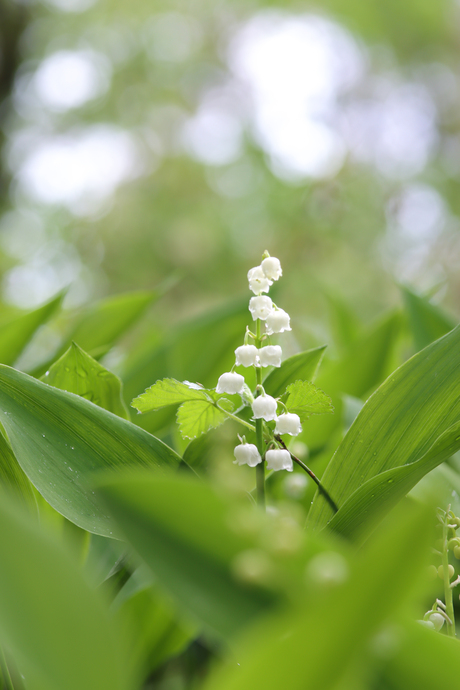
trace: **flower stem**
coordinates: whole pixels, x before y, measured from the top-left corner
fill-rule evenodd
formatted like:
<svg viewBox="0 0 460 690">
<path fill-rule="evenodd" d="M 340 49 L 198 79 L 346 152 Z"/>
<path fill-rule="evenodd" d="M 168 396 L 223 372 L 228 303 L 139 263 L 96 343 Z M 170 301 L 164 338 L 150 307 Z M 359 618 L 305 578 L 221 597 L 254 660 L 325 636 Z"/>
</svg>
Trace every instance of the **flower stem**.
<svg viewBox="0 0 460 690">
<path fill-rule="evenodd" d="M 455 627 L 455 623 L 453 603 L 453 592 L 450 585 L 448 551 L 448 538 L 447 540 L 449 518 L 450 504 L 447 509 L 443 523 L 442 552 L 443 579 L 444 585 L 444 593 L 446 609 L 446 613 L 452 623 L 446 620 L 446 631 L 448 636 L 454 637 L 456 636 Z"/>
<path fill-rule="evenodd" d="M 252 431 L 256 430 L 254 426 L 250 423 L 229 412 L 221 407 L 220 407 L 218 403 L 216 403 L 216 407 L 225 414 L 227 415 L 227 417 L 236 421 L 243 425 Z"/>
<path fill-rule="evenodd" d="M 333 509 L 334 513 L 338 513 L 338 506 L 337 505 L 321 482 L 311 469 L 298 458 L 291 453 L 283 441 L 280 435 L 276 435 L 276 440 L 280 445 L 290 453 L 292 459 L 303 469 L 304 469 L 317 485 L 320 492 L 324 497 L 331 507 Z"/>
<path fill-rule="evenodd" d="M 256 465 L 256 478 L 257 500 L 258 504 L 264 509 L 266 504 L 265 497 L 265 451 L 263 439 L 263 419 L 256 419 L 256 437 L 257 447 L 261 457 L 262 457 L 262 462 Z M 256 397 L 261 394 L 260 387 L 262 384 L 262 371 L 261 367 L 256 367 L 256 380 L 257 382 Z M 261 323 L 260 319 L 257 319 L 256 324 L 256 347 L 260 348 L 261 342 Z"/>
</svg>

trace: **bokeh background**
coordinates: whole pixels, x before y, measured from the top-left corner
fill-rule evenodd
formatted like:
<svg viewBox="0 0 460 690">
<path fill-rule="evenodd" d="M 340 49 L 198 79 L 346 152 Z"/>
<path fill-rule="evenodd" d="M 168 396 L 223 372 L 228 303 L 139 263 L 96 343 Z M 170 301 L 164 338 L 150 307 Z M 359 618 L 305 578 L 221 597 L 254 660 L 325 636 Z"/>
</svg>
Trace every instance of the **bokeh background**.
<svg viewBox="0 0 460 690">
<path fill-rule="evenodd" d="M 329 0 L 321 2 L 258 2 L 254 0 L 158 0 L 154 3 L 143 0 L 0 0 L 0 98 L 1 152 L 0 241 L 1 299 L 6 306 L 31 309 L 67 288 L 64 306 L 70 310 L 105 296 L 131 290 L 161 288 L 154 317 L 163 328 L 247 294 L 246 273 L 266 249 L 281 259 L 284 269 L 279 300 L 295 319 L 304 348 L 332 340 L 329 308 L 340 303 L 366 323 L 400 301 L 400 284 L 433 297 L 455 316 L 459 313 L 460 282 L 459 261 L 460 86 L 459 71 L 460 3 L 456 0 Z"/>
</svg>

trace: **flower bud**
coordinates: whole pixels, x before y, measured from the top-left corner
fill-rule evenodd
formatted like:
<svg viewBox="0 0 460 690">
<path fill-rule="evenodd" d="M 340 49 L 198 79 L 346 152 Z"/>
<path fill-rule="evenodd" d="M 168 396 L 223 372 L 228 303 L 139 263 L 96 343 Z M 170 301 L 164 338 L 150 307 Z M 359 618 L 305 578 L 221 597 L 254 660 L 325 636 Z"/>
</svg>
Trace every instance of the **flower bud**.
<svg viewBox="0 0 460 690">
<path fill-rule="evenodd" d="M 280 333 L 292 330 L 290 326 L 290 318 L 288 314 L 282 309 L 274 309 L 266 316 L 266 332 L 269 336 L 275 333 Z"/>
<path fill-rule="evenodd" d="M 262 292 L 268 292 L 269 288 L 273 282 L 268 279 L 261 267 L 262 266 L 258 266 L 249 270 L 247 277 L 249 282 L 249 287 L 251 291 L 258 295 Z"/>
<path fill-rule="evenodd" d="M 292 459 L 288 450 L 284 449 L 275 449 L 267 451 L 265 456 L 267 465 L 267 469 L 276 470 L 274 471 L 281 470 L 293 471 L 293 464 Z"/>
<path fill-rule="evenodd" d="M 440 613 L 434 612 L 433 613 L 429 615 L 428 619 L 433 625 L 435 630 L 438 631 L 442 628 L 445 621 L 445 618 Z"/>
<path fill-rule="evenodd" d="M 256 446 L 257 445 L 244 443 L 235 447 L 234 452 L 235 459 L 234 464 L 242 465 L 246 464 L 251 467 L 254 467 L 262 461 L 261 457 Z"/>
<path fill-rule="evenodd" d="M 455 558 L 460 559 L 460 546 L 455 546 L 453 551 L 454 553 Z"/>
<path fill-rule="evenodd" d="M 249 308 L 250 311 L 254 320 L 258 319 L 265 320 L 272 313 L 273 309 L 273 303 L 270 297 L 266 296 L 257 296 L 250 299 Z"/>
<path fill-rule="evenodd" d="M 278 416 L 276 422 L 275 430 L 275 434 L 288 434 L 292 436 L 295 436 L 302 432 L 302 428 L 299 416 L 293 413 L 286 413 Z"/>
<path fill-rule="evenodd" d="M 266 346 L 259 349 L 258 353 L 260 365 L 264 367 L 269 366 L 280 367 L 281 363 L 282 349 L 278 344 L 274 346 Z"/>
<path fill-rule="evenodd" d="M 257 364 L 259 351 L 257 347 L 249 344 L 238 347 L 235 351 L 236 359 L 236 365 L 241 365 L 247 367 Z"/>
<path fill-rule="evenodd" d="M 282 271 L 279 259 L 273 257 L 269 257 L 262 260 L 261 267 L 265 275 L 269 280 L 274 281 L 278 280 L 281 275 L 282 275 Z"/>
<path fill-rule="evenodd" d="M 236 373 L 228 372 L 223 374 L 219 377 L 217 386 L 216 387 L 216 393 L 222 393 L 235 394 L 244 392 L 244 387 L 245 381 L 243 376 Z"/>
<path fill-rule="evenodd" d="M 423 626 L 429 629 L 434 629 L 434 624 L 430 621 L 421 620 L 417 620 L 418 623 Z"/>
<path fill-rule="evenodd" d="M 449 581 L 453 577 L 455 572 L 454 568 L 450 563 L 448 566 L 448 571 Z M 438 568 L 438 576 L 440 579 L 444 579 L 444 570 L 442 565 L 441 564 Z"/>
<path fill-rule="evenodd" d="M 256 420 L 261 418 L 267 421 L 276 420 L 277 403 L 276 399 L 268 395 L 263 395 L 256 398 L 255 399 L 252 405 L 253 415 Z"/>
</svg>

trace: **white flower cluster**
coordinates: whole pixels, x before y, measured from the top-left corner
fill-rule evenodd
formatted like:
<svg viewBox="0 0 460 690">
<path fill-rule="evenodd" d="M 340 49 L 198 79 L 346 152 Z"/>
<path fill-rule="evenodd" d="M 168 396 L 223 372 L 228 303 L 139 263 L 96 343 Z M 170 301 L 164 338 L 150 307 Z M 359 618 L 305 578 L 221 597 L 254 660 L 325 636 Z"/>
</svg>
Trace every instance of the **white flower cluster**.
<svg viewBox="0 0 460 690">
<path fill-rule="evenodd" d="M 268 336 L 291 330 L 289 315 L 273 303 L 270 297 L 260 293 L 267 293 L 272 284 L 281 277 L 282 271 L 279 259 L 266 255 L 260 265 L 249 270 L 248 274 L 249 288 L 256 295 L 250 299 L 249 308 L 254 321 L 258 319 L 265 322 L 265 332 L 261 338 L 256 339 L 257 344 Z M 253 419 L 264 419 L 266 422 L 275 421 L 274 434 L 287 434 L 297 436 L 302 430 L 300 419 L 297 414 L 287 413 L 277 415 L 278 401 L 264 392 L 252 401 Z M 246 342 L 247 337 L 244 344 L 235 350 L 235 366 L 256 367 L 281 367 L 282 350 L 279 345 L 268 345 L 260 347 Z M 245 381 L 242 375 L 232 372 L 228 372 L 220 375 L 216 389 L 216 393 L 241 394 L 245 391 Z M 268 469 L 293 471 L 293 465 L 290 453 L 284 448 L 274 448 L 266 451 L 265 458 Z M 253 467 L 262 462 L 262 458 L 256 446 L 244 441 L 235 448 L 235 464 L 246 464 Z M 250 337 L 257 338 L 252 333 Z"/>
</svg>

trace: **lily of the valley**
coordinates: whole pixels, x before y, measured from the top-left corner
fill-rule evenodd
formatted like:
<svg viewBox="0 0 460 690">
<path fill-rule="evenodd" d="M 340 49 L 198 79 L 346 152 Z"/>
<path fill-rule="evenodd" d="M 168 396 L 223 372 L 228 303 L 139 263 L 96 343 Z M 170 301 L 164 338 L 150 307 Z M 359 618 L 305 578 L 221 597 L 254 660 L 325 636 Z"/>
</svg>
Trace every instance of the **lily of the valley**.
<svg viewBox="0 0 460 690">
<path fill-rule="evenodd" d="M 296 436 L 301 433 L 302 429 L 300 419 L 298 415 L 293 413 L 286 413 L 278 416 L 276 420 L 275 434 L 288 434 L 292 436 Z"/>
<path fill-rule="evenodd" d="M 254 366 L 258 364 L 258 358 L 260 351 L 255 345 L 246 344 L 239 347 L 235 350 L 236 361 L 236 365 L 241 365 L 245 367 Z"/>
<path fill-rule="evenodd" d="M 266 421 L 276 420 L 277 403 L 276 399 L 271 396 L 267 395 L 262 395 L 257 397 L 252 404 L 253 415 L 255 419 L 263 419 Z"/>
<path fill-rule="evenodd" d="M 257 445 L 244 443 L 235 447 L 234 452 L 235 459 L 234 464 L 242 465 L 246 464 L 251 467 L 254 467 L 262 461 L 261 457 L 256 446 Z"/>
<path fill-rule="evenodd" d="M 269 280 L 274 281 L 278 280 L 282 273 L 281 265 L 279 259 L 272 257 L 267 257 L 262 261 L 261 266 L 262 270 L 264 274 Z"/>
<path fill-rule="evenodd" d="M 259 319 L 266 320 L 268 316 L 272 313 L 274 308 L 273 303 L 270 297 L 266 296 L 255 296 L 250 299 L 249 305 L 249 309 L 252 315 L 253 320 Z"/>
<path fill-rule="evenodd" d="M 216 393 L 238 394 L 243 393 L 244 389 L 245 381 L 243 376 L 237 373 L 230 372 L 226 372 L 219 377 L 217 386 L 216 387 Z"/>
<path fill-rule="evenodd" d="M 277 333 L 281 333 L 285 331 L 291 331 L 290 322 L 290 318 L 289 314 L 282 309 L 274 309 L 265 317 L 266 321 L 266 334 L 271 335 Z"/>
<path fill-rule="evenodd" d="M 257 295 L 263 292 L 267 292 L 272 284 L 272 282 L 265 274 L 261 266 L 257 266 L 249 270 L 248 275 L 249 287 L 252 292 Z"/>
<path fill-rule="evenodd" d="M 282 348 L 278 345 L 273 346 L 266 346 L 259 349 L 258 352 L 260 366 L 264 367 L 268 366 L 281 367 Z"/>
<path fill-rule="evenodd" d="M 267 469 L 276 470 L 274 471 L 282 470 L 293 471 L 293 462 L 290 454 L 288 450 L 282 449 L 267 450 L 265 457 L 267 466 Z"/>
</svg>

